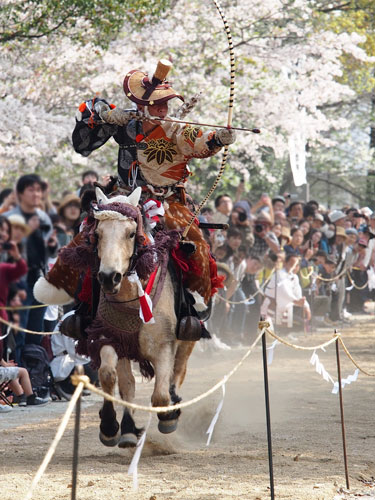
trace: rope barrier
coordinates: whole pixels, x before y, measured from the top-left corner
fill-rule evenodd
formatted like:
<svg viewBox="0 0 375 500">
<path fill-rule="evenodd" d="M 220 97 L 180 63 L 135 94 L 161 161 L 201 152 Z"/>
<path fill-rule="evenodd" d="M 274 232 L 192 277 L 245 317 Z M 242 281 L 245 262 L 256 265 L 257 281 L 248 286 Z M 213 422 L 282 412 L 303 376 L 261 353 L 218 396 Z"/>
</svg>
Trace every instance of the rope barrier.
<svg viewBox="0 0 375 500">
<path fill-rule="evenodd" d="M 27 305 L 21 306 L 0 306 L 0 310 L 6 310 L 8 311 L 23 310 L 33 309 L 37 308 L 48 307 L 48 304 L 34 304 L 36 305 L 32 305 L 26 306 Z"/>
<path fill-rule="evenodd" d="M 350 274 L 349 270 L 348 269 L 347 274 L 348 278 L 350 282 L 354 287 L 354 288 L 358 290 L 362 290 L 366 288 L 368 286 L 369 280 L 362 286 L 357 286 L 355 282 Z"/>
<path fill-rule="evenodd" d="M 188 407 L 204 399 L 210 395 L 225 384 L 249 356 L 256 345 L 261 338 L 265 330 L 263 329 L 245 354 L 230 372 L 226 375 L 216 384 L 212 388 L 196 397 L 186 402 L 167 407 L 153 407 L 140 405 L 119 399 L 99 389 L 90 383 L 88 377 L 84 375 L 72 375 L 71 378 L 73 384 L 83 383 L 87 389 L 97 394 L 114 403 L 118 403 L 122 406 L 136 410 L 139 410 L 151 413 L 164 413 Z"/>
<path fill-rule="evenodd" d="M 340 334 L 338 334 L 338 338 L 343 348 L 345 353 L 350 360 L 354 365 L 359 370 L 364 374 L 370 377 L 375 377 L 375 372 L 368 372 L 359 366 L 358 364 L 354 359 L 347 348 Z"/>
<path fill-rule="evenodd" d="M 57 331 L 55 332 L 41 332 L 29 330 L 24 328 L 20 327 L 14 323 L 12 323 L 0 317 L 0 323 L 2 323 L 10 327 L 15 330 L 20 331 L 31 334 L 40 335 L 51 335 L 61 333 Z"/>
<path fill-rule="evenodd" d="M 277 340 L 281 343 L 289 347 L 293 348 L 297 350 L 304 350 L 309 351 L 324 348 L 333 343 L 338 339 L 340 342 L 347 356 L 354 365 L 357 368 L 364 374 L 371 377 L 375 377 L 375 372 L 369 372 L 360 367 L 360 366 L 354 359 L 350 353 L 343 340 L 340 333 L 335 333 L 333 338 L 330 340 L 317 346 L 307 347 L 296 345 L 288 342 L 284 339 L 278 336 L 276 333 L 269 330 L 269 323 L 266 321 L 262 322 L 259 322 L 259 328 L 261 324 L 265 329 L 266 333 Z"/>
<path fill-rule="evenodd" d="M 335 334 L 333 338 L 319 345 L 310 347 L 306 347 L 293 344 L 280 337 L 268 328 L 265 329 L 265 330 L 267 334 L 279 341 L 281 343 L 297 350 L 311 351 L 327 347 L 329 345 L 334 343 L 339 335 L 340 334 Z"/>
<path fill-rule="evenodd" d="M 79 382 L 66 410 L 64 415 L 59 426 L 54 439 L 51 444 L 32 482 L 29 490 L 23 500 L 29 500 L 32 498 L 33 492 L 45 471 L 56 450 L 56 448 L 64 433 L 70 418 L 78 399 L 81 394 L 85 384 L 83 382 Z"/>
<path fill-rule="evenodd" d="M 335 281 L 341 277 L 347 272 L 345 268 L 342 272 L 332 278 L 324 278 L 320 275 L 318 273 L 317 278 L 318 279 L 322 281 L 328 282 Z"/>
</svg>

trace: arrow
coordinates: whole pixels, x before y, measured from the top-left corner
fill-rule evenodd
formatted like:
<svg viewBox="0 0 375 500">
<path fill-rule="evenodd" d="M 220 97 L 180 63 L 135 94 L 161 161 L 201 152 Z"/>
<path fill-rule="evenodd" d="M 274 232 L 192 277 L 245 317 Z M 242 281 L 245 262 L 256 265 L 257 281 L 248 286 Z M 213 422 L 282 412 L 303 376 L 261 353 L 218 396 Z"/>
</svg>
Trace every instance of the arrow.
<svg viewBox="0 0 375 500">
<path fill-rule="evenodd" d="M 237 127 L 227 126 L 216 125 L 196 122 L 173 119 L 171 119 L 167 118 L 163 119 L 156 117 L 151 117 L 151 120 L 154 121 L 168 122 L 185 124 L 202 126 L 206 126 L 212 128 L 218 128 L 225 129 L 230 128 L 234 130 L 244 131 L 251 132 L 257 134 L 261 133 L 261 130 L 257 128 L 253 128 L 253 129 Z"/>
</svg>

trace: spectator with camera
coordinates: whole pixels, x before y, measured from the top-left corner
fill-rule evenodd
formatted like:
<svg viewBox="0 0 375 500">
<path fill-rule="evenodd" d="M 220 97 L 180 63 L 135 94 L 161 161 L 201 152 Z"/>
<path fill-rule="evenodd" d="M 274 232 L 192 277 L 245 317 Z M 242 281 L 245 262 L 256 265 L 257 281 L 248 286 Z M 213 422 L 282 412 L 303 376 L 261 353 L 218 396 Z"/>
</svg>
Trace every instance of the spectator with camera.
<svg viewBox="0 0 375 500">
<path fill-rule="evenodd" d="M 5 216 L 0 216 L 0 253 L 11 257 L 14 262 L 0 262 L 0 306 L 3 307 L 7 306 L 8 297 L 10 284 L 17 281 L 27 273 L 27 264 L 20 254 L 18 246 L 11 238 L 11 225 Z M 8 312 L 4 309 L 0 309 L 0 317 L 7 322 L 8 319 Z M 0 338 L 0 359 L 2 358 L 3 341 Z M 1 332 L 6 329 L 2 323 L 0 329 L 0 337 L 2 336 Z"/>
<path fill-rule="evenodd" d="M 241 233 L 242 243 L 248 250 L 252 246 L 254 242 L 254 238 L 251 225 L 251 211 L 249 203 L 244 200 L 242 200 L 235 203 L 229 219 L 229 227 L 238 229 Z"/>
<path fill-rule="evenodd" d="M 263 258 L 266 253 L 270 250 L 275 253 L 279 252 L 280 246 L 279 242 L 276 236 L 271 230 L 272 224 L 272 220 L 270 214 L 264 211 L 258 213 L 254 222 L 254 243 L 250 250 L 250 254 L 259 258 Z"/>
</svg>

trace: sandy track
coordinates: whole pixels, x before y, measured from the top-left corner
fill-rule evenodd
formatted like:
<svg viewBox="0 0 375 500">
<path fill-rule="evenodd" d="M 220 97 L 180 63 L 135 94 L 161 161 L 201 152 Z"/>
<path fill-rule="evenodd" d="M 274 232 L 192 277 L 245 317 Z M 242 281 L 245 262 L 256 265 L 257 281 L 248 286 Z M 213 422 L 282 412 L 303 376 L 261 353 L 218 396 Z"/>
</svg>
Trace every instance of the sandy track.
<svg viewBox="0 0 375 500">
<path fill-rule="evenodd" d="M 135 493 L 132 489 L 132 479 L 127 472 L 133 451 L 103 447 L 98 440 L 98 411 L 102 402 L 93 395 L 84 399 L 80 440 L 78 499 L 132 499 L 136 500 L 183 499 L 205 500 L 234 498 L 250 500 L 270 499 L 264 403 L 262 358 L 261 350 L 258 346 L 251 356 L 227 384 L 225 403 L 210 446 L 206 447 L 206 432 L 221 396 L 221 389 L 201 403 L 184 410 L 177 432 L 169 436 L 163 436 L 157 430 L 157 418 L 153 417 L 139 467 L 139 490 Z M 344 498 L 375 499 L 375 403 L 374 399 L 375 379 L 360 375 L 358 381 L 344 389 L 344 401 L 351 494 L 337 493 L 345 484 L 338 396 L 331 395 L 332 384 L 323 380 L 309 363 L 311 353 L 293 350 L 278 344 L 269 371 L 273 440 L 275 488 L 276 499 L 311 500 L 329 500 Z M 22 500 L 53 438 L 67 403 L 57 402 L 42 408 L 15 408 L 12 413 L 1 415 L 1 498 Z M 187 378 L 180 393 L 186 401 L 208 389 L 229 372 L 246 351 L 244 347 L 225 351 L 207 346 L 203 349 L 197 349 L 191 358 Z M 69 499 L 71 494 L 71 463 L 73 436 L 73 421 L 71 421 L 52 461 L 33 496 L 37 500 Z M 344 340 L 357 361 L 367 370 L 375 371 L 374 318 L 370 316 L 357 317 L 352 327 L 342 330 Z M 294 334 L 299 345 L 316 345 L 330 338 L 333 330 L 325 329 L 311 335 Z M 336 379 L 335 348 L 331 345 L 326 352 L 319 351 L 319 358 L 328 372 Z M 139 382 L 136 402 L 147 405 L 151 392 L 151 384 Z M 353 374 L 355 368 L 342 352 L 342 375 Z M 149 415 L 137 413 L 137 424 L 146 423 Z"/>
</svg>

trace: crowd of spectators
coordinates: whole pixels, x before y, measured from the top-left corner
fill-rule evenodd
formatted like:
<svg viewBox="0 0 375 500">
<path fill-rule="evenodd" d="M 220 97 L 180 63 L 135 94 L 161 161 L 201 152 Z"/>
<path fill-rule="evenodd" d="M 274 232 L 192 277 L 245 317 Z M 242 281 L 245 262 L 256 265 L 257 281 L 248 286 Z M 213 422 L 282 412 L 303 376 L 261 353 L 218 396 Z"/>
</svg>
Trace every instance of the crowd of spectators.
<svg viewBox="0 0 375 500">
<path fill-rule="evenodd" d="M 62 314 L 68 312 L 69 306 L 64 310 L 56 306 L 40 307 L 33 294 L 33 286 L 40 276 L 45 275 L 55 262 L 59 248 L 69 243 L 79 230 L 80 220 L 80 191 L 85 189 L 85 185 L 99 179 L 95 171 L 87 171 L 82 176 L 82 187 L 76 192 L 62 192 L 60 201 L 51 201 L 49 185 L 36 174 L 23 175 L 17 180 L 15 189 L 7 188 L 0 192 L 0 318 L 16 327 L 12 328 L 3 321 L 0 331 L 0 387 L 8 392 L 8 401 L 24 406 L 47 404 L 54 397 L 69 399 L 72 391 L 67 390 L 63 380 L 53 385 L 56 394 L 51 394 L 50 389 L 42 394 L 35 388 L 27 370 L 22 366 L 25 362 L 23 356 L 28 345 L 36 345 L 45 351 L 49 361 L 53 359 L 54 355 L 50 337 L 29 332 L 53 332 Z M 0 411 L 9 411 L 9 406 L 0 405 Z M 21 306 L 33 306 L 23 309 L 16 309 Z M 4 307 L 16 308 L 8 310 Z"/>
<path fill-rule="evenodd" d="M 227 225 L 227 229 L 207 231 L 207 240 L 217 260 L 219 271 L 226 276 L 225 286 L 215 299 L 209 327 L 223 341 L 229 344 L 246 343 L 255 336 L 260 316 L 268 318 L 280 329 L 301 328 L 308 331 L 320 326 L 335 326 L 351 321 L 353 313 L 366 313 L 366 302 L 372 299 L 372 292 L 375 287 L 375 213 L 368 207 L 359 208 L 344 206 L 330 211 L 312 199 L 306 203 L 287 193 L 272 198 L 265 193 L 258 200 L 252 201 L 243 197 L 243 185 L 241 183 L 234 198 L 226 194 L 216 197 L 214 209 L 203 209 L 200 219 L 207 222 L 217 222 Z"/>
<path fill-rule="evenodd" d="M 375 214 L 367 206 L 361 209 L 348 206 L 329 211 L 313 200 L 303 202 L 287 194 L 271 197 L 265 193 L 253 203 L 244 196 L 244 184 L 240 183 L 234 199 L 225 193 L 216 197 L 213 208 L 205 207 L 199 217 L 201 222 L 223 224 L 223 229 L 204 229 L 205 236 L 217 261 L 219 273 L 225 276 L 224 287 L 213 300 L 213 313 L 208 324 L 209 330 L 228 344 L 247 343 L 255 333 L 260 315 L 271 319 L 278 328 L 291 328 L 298 325 L 308 330 L 321 324 L 332 325 L 349 321 L 353 313 L 362 312 L 375 286 Z M 32 386 L 28 372 L 23 367 L 23 354 L 28 345 L 42 346 L 51 362 L 68 349 L 57 346 L 54 354 L 50 336 L 37 335 L 29 332 L 52 332 L 63 314 L 69 311 L 56 306 L 40 307 L 33 294 L 33 287 L 36 281 L 50 269 L 57 257 L 58 250 L 69 243 L 79 229 L 81 220 L 80 195 L 99 178 L 95 171 L 87 171 L 82 176 L 81 186 L 78 190 L 62 192 L 58 201 L 51 201 L 49 183 L 34 174 L 23 175 L 17 180 L 15 189 L 7 188 L 0 192 L 0 316 L 5 323 L 1 323 L 0 348 L 0 386 L 8 381 L 8 396 L 21 406 L 45 404 L 51 400 L 51 394 L 38 394 Z M 56 376 L 57 395 L 69 399 L 69 388 L 65 381 Z M 6 310 L 5 306 L 16 308 L 23 305 L 36 307 Z M 6 322 L 19 326 L 20 330 L 7 326 Z"/>
</svg>

